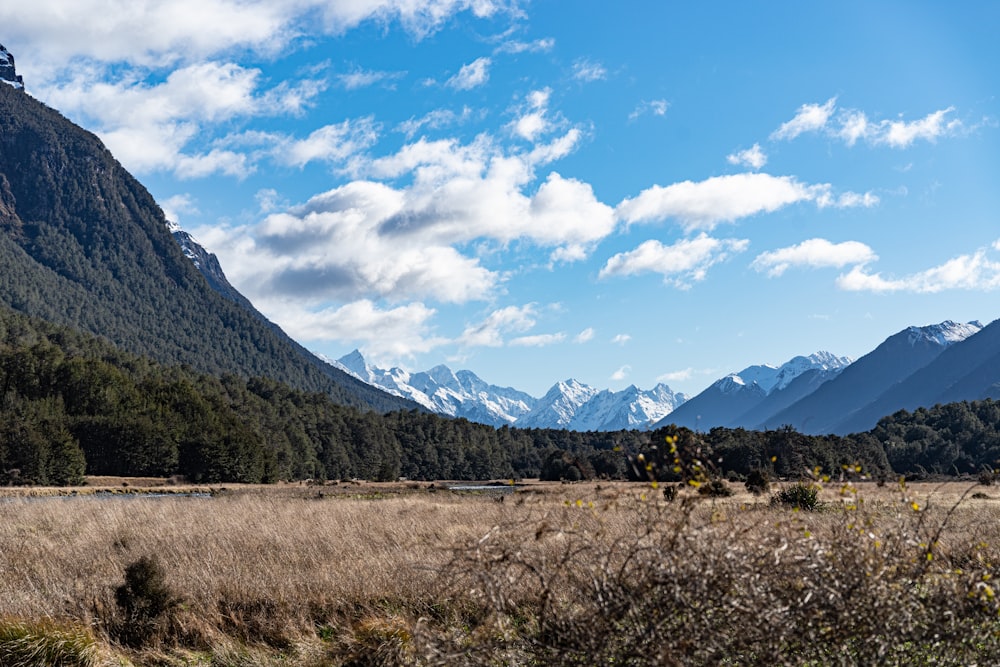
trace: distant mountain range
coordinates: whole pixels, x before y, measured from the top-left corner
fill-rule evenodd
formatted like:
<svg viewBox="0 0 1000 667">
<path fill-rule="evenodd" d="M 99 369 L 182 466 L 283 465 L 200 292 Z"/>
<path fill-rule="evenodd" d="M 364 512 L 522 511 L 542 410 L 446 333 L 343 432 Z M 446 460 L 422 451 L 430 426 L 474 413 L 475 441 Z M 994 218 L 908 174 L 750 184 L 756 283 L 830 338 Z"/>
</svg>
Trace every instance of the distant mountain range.
<svg viewBox="0 0 1000 667">
<path fill-rule="evenodd" d="M 331 363 L 364 381 L 442 414 L 492 425 L 584 431 L 644 430 L 673 424 L 703 431 L 716 427 L 768 430 L 790 425 L 804 434 L 845 434 L 871 430 L 881 418 L 902 409 L 909 410 L 938 403 L 1000 397 L 1000 320 L 986 327 L 977 322 L 912 326 L 894 335 L 857 361 L 824 352 L 795 357 L 780 366 L 756 365 L 722 377 L 692 399 L 661 384 L 647 391 L 631 386 L 621 391 L 599 390 L 572 379 L 556 383 L 541 399 L 514 388 L 493 386 L 466 369 L 455 372 L 443 365 L 418 374 L 395 368 L 386 371 L 369 365 L 358 350 Z"/>
<path fill-rule="evenodd" d="M 660 384 L 647 392 L 632 386 L 618 392 L 601 391 L 572 379 L 557 383 L 540 399 L 516 389 L 488 384 L 469 370 L 453 371 L 442 364 L 424 372 L 410 373 L 398 367 L 386 370 L 369 365 L 360 352 L 355 351 L 331 363 L 362 380 L 396 395 L 407 398 L 437 413 L 496 426 L 510 425 L 525 428 L 549 428 L 582 431 L 611 431 L 627 429 L 644 429 L 665 416 L 686 400 L 685 394 L 673 392 L 666 384 Z"/>
<path fill-rule="evenodd" d="M 881 418 L 897 411 L 949 401 L 973 400 L 1000 395 L 1000 326 L 996 323 L 984 328 L 979 322 L 959 323 L 948 321 L 936 325 L 910 327 L 893 335 L 869 353 L 854 362 L 825 353 L 797 358 L 778 368 L 753 367 L 721 379 L 677 409 L 657 425 L 672 423 L 703 431 L 717 426 L 760 430 L 775 429 L 787 425 L 807 434 L 845 434 L 870 430 Z"/>
</svg>

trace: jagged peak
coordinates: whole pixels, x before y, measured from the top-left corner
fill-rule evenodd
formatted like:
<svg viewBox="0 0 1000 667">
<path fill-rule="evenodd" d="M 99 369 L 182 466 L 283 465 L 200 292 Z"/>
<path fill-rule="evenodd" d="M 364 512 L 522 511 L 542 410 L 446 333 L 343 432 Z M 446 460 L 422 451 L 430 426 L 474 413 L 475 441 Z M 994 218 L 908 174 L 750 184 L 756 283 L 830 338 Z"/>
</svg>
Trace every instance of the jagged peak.
<svg viewBox="0 0 1000 667">
<path fill-rule="evenodd" d="M 951 320 L 947 320 L 938 324 L 923 326 L 912 326 L 907 329 L 907 340 L 912 345 L 922 340 L 936 343 L 944 347 L 963 340 L 976 333 L 984 327 L 979 321 L 973 321 L 966 323 L 957 323 Z"/>
<path fill-rule="evenodd" d="M 24 90 L 23 78 L 16 74 L 15 63 L 13 55 L 0 43 L 0 81 L 19 89 Z"/>
</svg>

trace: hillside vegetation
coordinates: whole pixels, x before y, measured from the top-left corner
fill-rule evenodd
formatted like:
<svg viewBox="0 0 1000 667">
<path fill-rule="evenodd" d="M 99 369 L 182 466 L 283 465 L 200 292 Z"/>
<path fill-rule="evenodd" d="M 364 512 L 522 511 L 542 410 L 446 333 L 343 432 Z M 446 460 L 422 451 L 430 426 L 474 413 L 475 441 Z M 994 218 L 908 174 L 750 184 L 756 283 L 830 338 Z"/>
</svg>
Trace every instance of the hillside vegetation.
<svg viewBox="0 0 1000 667">
<path fill-rule="evenodd" d="M 676 436 L 685 453 L 711 462 L 721 475 L 739 479 L 760 470 L 773 477 L 796 477 L 816 468 L 829 472 L 860 465 L 872 475 L 976 474 L 994 467 L 1000 454 L 1000 405 L 990 401 L 954 404 L 886 417 L 873 432 L 844 436 L 806 436 L 788 428 L 760 432 L 717 428 L 705 434 L 669 427 L 653 431 L 577 432 L 542 429 L 496 428 L 412 410 L 380 413 L 339 405 L 328 394 L 295 389 L 270 379 L 207 375 L 184 366 L 169 366 L 122 351 L 103 340 L 0 308 L 0 482 L 10 484 L 78 485 L 83 475 L 152 476 L 182 475 L 192 482 L 266 482 L 307 479 L 504 479 L 536 477 L 571 480 L 596 478 L 670 481 L 679 479 L 670 453 L 662 446 L 667 436 Z"/>
<path fill-rule="evenodd" d="M 382 411 L 413 408 L 414 404 L 376 389 L 318 360 L 250 307 L 214 291 L 170 234 L 162 211 L 147 190 L 120 165 L 97 138 L 23 92 L 5 85 L 0 86 L 0 267 L 0 302 L 19 312 L 100 336 L 115 343 L 119 348 L 169 364 L 184 364 L 204 373 L 273 378 L 300 389 L 326 393 L 339 403 Z"/>
</svg>

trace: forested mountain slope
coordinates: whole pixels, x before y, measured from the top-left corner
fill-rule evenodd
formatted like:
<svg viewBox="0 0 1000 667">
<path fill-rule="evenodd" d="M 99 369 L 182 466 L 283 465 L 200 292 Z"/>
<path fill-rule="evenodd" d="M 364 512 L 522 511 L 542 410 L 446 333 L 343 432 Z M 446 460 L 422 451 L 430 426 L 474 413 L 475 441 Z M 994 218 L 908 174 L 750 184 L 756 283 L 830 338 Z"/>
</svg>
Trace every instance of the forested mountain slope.
<svg viewBox="0 0 1000 667">
<path fill-rule="evenodd" d="M 126 350 L 172 364 L 185 364 L 211 374 L 233 373 L 245 377 L 268 377 L 304 389 L 326 392 L 338 402 L 384 411 L 415 407 L 412 403 L 384 393 L 320 361 L 240 301 L 219 295 L 186 257 L 171 234 L 162 212 L 148 191 L 124 170 L 98 139 L 15 87 L 0 85 L 0 267 L 0 300 L 17 311 L 104 337 Z"/>
</svg>

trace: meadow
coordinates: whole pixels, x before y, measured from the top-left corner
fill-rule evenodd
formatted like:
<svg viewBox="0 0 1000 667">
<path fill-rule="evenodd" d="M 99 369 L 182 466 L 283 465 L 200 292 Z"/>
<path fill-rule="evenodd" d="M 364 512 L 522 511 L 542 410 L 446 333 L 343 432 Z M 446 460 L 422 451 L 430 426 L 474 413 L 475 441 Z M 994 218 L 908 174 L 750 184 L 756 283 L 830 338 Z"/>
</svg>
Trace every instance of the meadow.
<svg viewBox="0 0 1000 667">
<path fill-rule="evenodd" d="M 8 490 L 0 501 L 0 665 L 28 665 L 660 665 L 997 664 L 1000 660 L 1000 606 L 995 578 L 1000 557 L 1000 489 L 971 482 L 883 484 L 858 479 L 817 482 L 817 504 L 811 511 L 774 502 L 772 494 L 793 485 L 776 484 L 768 494 L 752 495 L 740 484 L 727 482 L 731 497 L 712 497 L 685 486 L 670 501 L 659 484 L 618 482 L 554 483 L 528 482 L 503 490 L 451 491 L 442 483 L 168 487 L 106 479 L 69 491 Z M 197 494 L 144 497 L 145 490 Z"/>
</svg>

